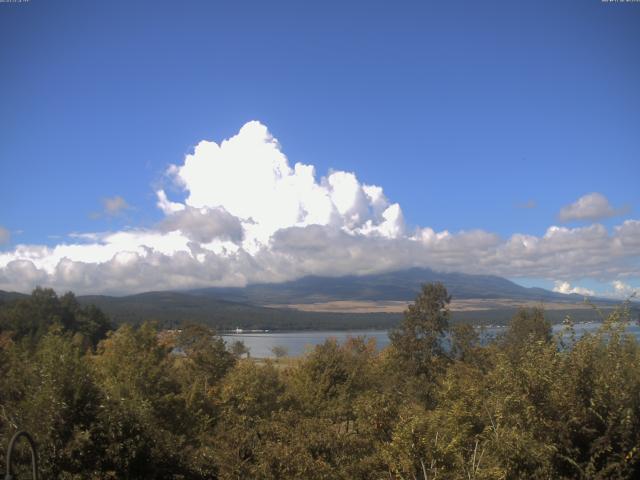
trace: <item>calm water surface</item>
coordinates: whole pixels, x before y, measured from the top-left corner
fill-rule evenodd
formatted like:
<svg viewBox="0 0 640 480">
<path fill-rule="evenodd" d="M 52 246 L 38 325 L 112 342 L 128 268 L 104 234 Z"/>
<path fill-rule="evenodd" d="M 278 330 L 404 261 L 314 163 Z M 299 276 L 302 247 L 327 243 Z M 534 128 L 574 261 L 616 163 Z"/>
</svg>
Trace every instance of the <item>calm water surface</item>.
<svg viewBox="0 0 640 480">
<path fill-rule="evenodd" d="M 362 336 L 367 339 L 374 338 L 379 349 L 384 348 L 389 344 L 388 330 L 354 330 L 352 331 L 306 331 L 262 333 L 239 333 L 222 335 L 226 342 L 230 344 L 237 340 L 243 341 L 250 351 L 251 357 L 266 358 L 274 357 L 272 349 L 277 346 L 284 347 L 290 356 L 300 356 L 315 346 L 323 343 L 329 338 L 335 338 L 338 342 L 342 343 L 350 337 Z M 586 332 L 592 332 L 599 329 L 600 323 L 579 323 L 574 326 L 578 336 Z M 505 331 L 505 327 L 486 327 L 483 334 L 487 338 L 491 338 Z M 628 328 L 628 332 L 634 334 L 640 341 L 640 326 L 631 323 Z M 554 334 L 562 329 L 562 325 L 553 325 Z"/>
</svg>

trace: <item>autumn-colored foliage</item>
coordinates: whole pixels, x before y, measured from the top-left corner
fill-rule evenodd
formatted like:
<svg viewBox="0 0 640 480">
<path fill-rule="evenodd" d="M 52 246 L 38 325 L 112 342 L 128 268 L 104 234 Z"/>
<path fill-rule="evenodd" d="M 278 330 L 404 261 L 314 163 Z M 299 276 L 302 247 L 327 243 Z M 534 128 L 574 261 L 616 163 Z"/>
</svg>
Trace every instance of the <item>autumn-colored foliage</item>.
<svg viewBox="0 0 640 480">
<path fill-rule="evenodd" d="M 521 310 L 503 336 L 482 345 L 474 328 L 449 324 L 448 295 L 443 285 L 426 285 L 391 337 L 391 346 L 379 352 L 373 344 L 357 337 L 341 345 L 331 339 L 300 358 L 281 363 L 247 358 L 241 346 L 228 346 L 209 329 L 195 325 L 162 335 L 151 322 L 138 327 L 124 325 L 107 333 L 109 321 L 97 310 L 79 306 L 72 295 L 59 296 L 39 288 L 30 299 L 0 307 L 0 444 L 5 445 L 18 428 L 31 431 L 39 447 L 43 479 L 474 479 L 605 479 L 640 478 L 640 348 L 635 338 L 624 331 L 629 317 L 623 306 L 608 318 L 597 332 L 577 337 L 569 321 L 560 336 L 554 337 L 541 309 Z"/>
</svg>

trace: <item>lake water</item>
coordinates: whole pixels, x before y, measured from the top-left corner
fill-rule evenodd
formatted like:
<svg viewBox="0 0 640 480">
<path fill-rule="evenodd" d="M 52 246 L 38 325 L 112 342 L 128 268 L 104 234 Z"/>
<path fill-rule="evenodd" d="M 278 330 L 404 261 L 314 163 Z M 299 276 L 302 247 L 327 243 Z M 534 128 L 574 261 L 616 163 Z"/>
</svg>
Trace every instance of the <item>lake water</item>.
<svg viewBox="0 0 640 480">
<path fill-rule="evenodd" d="M 341 343 L 352 337 L 360 336 L 368 339 L 375 338 L 378 348 L 382 349 L 389 344 L 388 330 L 354 330 L 352 331 L 300 331 L 292 332 L 238 333 L 221 335 L 229 345 L 237 340 L 243 341 L 250 351 L 251 357 L 264 358 L 270 358 L 274 357 L 272 349 L 277 346 L 284 347 L 289 356 L 300 356 L 315 346 L 323 343 L 329 338 L 334 338 Z M 573 325 L 578 336 L 586 332 L 592 332 L 600 328 L 600 323 L 580 323 Z M 505 327 L 486 327 L 482 336 L 491 338 L 505 331 Z M 634 323 L 629 325 L 628 332 L 634 334 L 640 341 L 640 326 Z M 553 325 L 554 334 L 562 329 L 563 325 Z"/>
</svg>

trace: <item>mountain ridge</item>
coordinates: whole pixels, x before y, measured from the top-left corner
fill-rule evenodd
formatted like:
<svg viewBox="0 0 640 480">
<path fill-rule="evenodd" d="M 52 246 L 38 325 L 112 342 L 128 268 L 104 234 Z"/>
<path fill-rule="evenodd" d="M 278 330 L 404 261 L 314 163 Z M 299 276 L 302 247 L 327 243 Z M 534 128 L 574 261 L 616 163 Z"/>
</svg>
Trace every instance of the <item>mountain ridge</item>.
<svg viewBox="0 0 640 480">
<path fill-rule="evenodd" d="M 584 297 L 576 294 L 565 294 L 548 290 L 538 287 L 524 287 L 502 277 L 491 275 L 478 275 L 455 272 L 438 272 L 431 269 L 416 268 L 366 275 L 351 275 L 338 277 L 318 276 L 306 276 L 295 280 L 278 283 L 263 283 L 251 284 L 244 287 L 210 287 L 185 290 L 186 292 L 198 295 L 209 295 L 222 299 L 248 302 L 254 304 L 295 304 L 342 300 L 403 301 L 413 301 L 419 292 L 421 284 L 438 281 L 442 282 L 454 299 L 501 299 L 505 298 L 517 300 L 575 302 L 581 301 Z M 615 303 L 612 299 L 594 298 L 596 302 Z"/>
<path fill-rule="evenodd" d="M 555 305 L 545 313 L 552 322 L 560 322 L 568 313 L 576 320 L 597 321 L 597 312 L 585 307 L 582 295 L 564 294 L 537 287 L 524 287 L 500 276 L 438 272 L 422 267 L 369 275 L 335 277 L 309 276 L 287 282 L 254 284 L 243 287 L 211 287 L 178 291 L 174 290 L 144 292 L 122 296 L 98 295 L 77 295 L 78 300 L 83 304 L 93 304 L 99 307 L 117 323 L 139 323 L 146 320 L 158 320 L 164 328 L 173 328 L 186 321 L 203 323 L 222 330 L 237 328 L 287 330 L 389 328 L 397 324 L 402 317 L 402 304 L 395 310 L 336 310 L 304 308 L 333 302 L 374 303 L 395 302 L 399 304 L 413 302 L 423 283 L 441 281 L 453 297 L 453 308 L 457 301 L 467 304 L 464 309 L 451 308 L 453 320 L 481 324 L 506 324 L 519 307 L 538 303 Z M 592 298 L 592 302 L 602 308 L 609 309 L 621 303 L 612 299 Z M 21 293 L 0 291 L 0 304 L 27 296 Z"/>
</svg>

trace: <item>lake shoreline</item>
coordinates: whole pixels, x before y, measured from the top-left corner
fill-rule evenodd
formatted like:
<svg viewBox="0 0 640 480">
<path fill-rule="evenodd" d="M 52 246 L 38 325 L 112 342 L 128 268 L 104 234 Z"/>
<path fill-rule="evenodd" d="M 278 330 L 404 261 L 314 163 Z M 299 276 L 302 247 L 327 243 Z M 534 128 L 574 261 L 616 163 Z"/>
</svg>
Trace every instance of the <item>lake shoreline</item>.
<svg viewBox="0 0 640 480">
<path fill-rule="evenodd" d="M 390 344 L 388 334 L 391 329 L 353 329 L 351 330 L 306 330 L 284 331 L 225 333 L 219 335 L 229 344 L 235 341 L 242 341 L 249 349 L 252 358 L 276 358 L 271 349 L 275 347 L 282 347 L 287 351 L 287 355 L 293 357 L 300 356 L 317 345 L 324 343 L 328 338 L 334 338 L 341 344 L 349 338 L 362 337 L 375 340 L 378 349 L 383 349 Z M 506 330 L 506 326 L 499 325 L 487 326 L 480 325 L 475 327 L 485 341 L 489 338 L 498 336 Z M 573 324 L 576 334 L 580 336 L 584 334 L 597 331 L 603 324 L 602 322 L 580 322 Z M 627 331 L 640 339 L 640 326 L 634 322 L 628 324 Z M 554 335 L 560 333 L 566 325 L 556 324 L 552 326 Z"/>
</svg>

